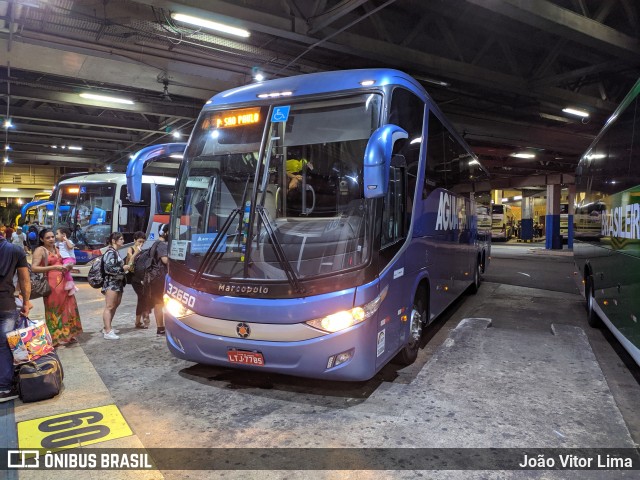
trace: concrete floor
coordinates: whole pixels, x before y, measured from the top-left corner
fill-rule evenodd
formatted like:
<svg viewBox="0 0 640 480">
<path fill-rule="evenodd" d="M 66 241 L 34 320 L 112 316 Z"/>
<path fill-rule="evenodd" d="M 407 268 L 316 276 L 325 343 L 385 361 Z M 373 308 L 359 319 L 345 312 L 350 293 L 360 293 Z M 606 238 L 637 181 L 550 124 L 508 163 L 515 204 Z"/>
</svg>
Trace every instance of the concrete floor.
<svg viewBox="0 0 640 480">
<path fill-rule="evenodd" d="M 45 416 L 61 408 L 71 410 L 116 403 L 134 434 L 124 445 L 151 448 L 171 447 L 390 448 L 592 448 L 637 447 L 640 442 L 640 413 L 636 409 L 640 391 L 640 372 L 608 332 L 587 327 L 584 303 L 574 284 L 572 258 L 564 252 L 545 252 L 532 244 L 494 245 L 491 264 L 478 295 L 464 295 L 426 330 L 417 363 L 403 369 L 390 363 L 369 382 L 325 382 L 268 374 L 251 373 L 190 363 L 173 358 L 154 329 L 134 330 L 135 295 L 129 286 L 113 324 L 122 332 L 120 341 L 103 340 L 101 333 L 102 294 L 83 283 L 78 298 L 85 332 L 80 338 L 80 345 L 60 350 L 67 377 L 65 392 L 55 399 L 35 404 L 15 403 L 16 421 Z M 394 478 L 610 478 L 636 478 L 637 472 L 603 471 L 406 471 L 399 463 L 394 471 L 224 471 L 210 472 L 165 470 L 141 473 L 139 478 Z M 91 478 L 116 478 L 113 472 L 91 472 Z M 59 478 L 70 478 L 71 472 L 60 472 Z M 43 314 L 40 304 L 32 316 Z"/>
</svg>

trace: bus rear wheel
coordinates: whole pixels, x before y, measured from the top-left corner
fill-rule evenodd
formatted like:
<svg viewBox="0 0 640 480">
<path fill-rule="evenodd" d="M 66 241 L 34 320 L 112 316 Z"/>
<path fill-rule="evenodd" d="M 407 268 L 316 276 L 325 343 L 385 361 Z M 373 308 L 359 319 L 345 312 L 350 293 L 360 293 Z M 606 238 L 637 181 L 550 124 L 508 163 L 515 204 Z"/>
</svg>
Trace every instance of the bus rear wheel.
<svg viewBox="0 0 640 480">
<path fill-rule="evenodd" d="M 600 318 L 595 310 L 595 294 L 594 289 L 593 282 L 589 276 L 586 281 L 585 288 L 585 294 L 587 306 L 587 318 L 588 324 L 592 327 L 597 328 L 601 327 L 602 323 Z"/>
<path fill-rule="evenodd" d="M 481 271 L 482 267 L 480 262 L 481 261 L 477 260 L 474 273 L 474 277 L 473 282 L 470 288 L 471 289 L 471 293 L 476 294 L 479 290 L 481 282 Z"/>
<path fill-rule="evenodd" d="M 409 333 L 410 337 L 407 343 L 400 352 L 396 358 L 397 362 L 403 365 L 410 365 L 416 361 L 420 346 L 423 329 L 423 327 L 426 323 L 426 316 L 425 299 L 420 297 L 421 291 L 420 291 L 414 300 L 410 318 Z"/>
</svg>

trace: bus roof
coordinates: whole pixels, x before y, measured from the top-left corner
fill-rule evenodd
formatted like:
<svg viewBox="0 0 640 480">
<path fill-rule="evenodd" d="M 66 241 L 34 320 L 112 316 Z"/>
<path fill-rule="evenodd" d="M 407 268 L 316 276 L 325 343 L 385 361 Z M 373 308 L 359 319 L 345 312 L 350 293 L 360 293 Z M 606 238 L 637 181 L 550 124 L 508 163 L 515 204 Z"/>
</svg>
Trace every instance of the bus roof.
<svg viewBox="0 0 640 480">
<path fill-rule="evenodd" d="M 417 81 L 407 74 L 398 70 L 390 69 L 360 69 L 358 70 L 349 70 L 322 72 L 275 79 L 243 86 L 222 92 L 212 97 L 207 107 L 243 103 L 248 103 L 260 101 L 259 95 L 286 91 L 292 94 L 286 98 L 315 94 L 328 93 L 343 90 L 359 89 L 366 90 L 372 87 L 378 87 L 386 85 L 402 85 L 413 91 L 421 93 L 425 98 L 429 98 L 427 93 Z M 375 81 L 372 85 L 364 86 L 360 84 L 364 81 Z"/>
<path fill-rule="evenodd" d="M 89 173 L 60 181 L 58 185 L 74 185 L 82 183 L 126 183 L 126 175 L 123 173 Z M 142 175 L 142 183 L 154 183 L 164 185 L 175 185 L 175 178 L 163 176 Z"/>
</svg>

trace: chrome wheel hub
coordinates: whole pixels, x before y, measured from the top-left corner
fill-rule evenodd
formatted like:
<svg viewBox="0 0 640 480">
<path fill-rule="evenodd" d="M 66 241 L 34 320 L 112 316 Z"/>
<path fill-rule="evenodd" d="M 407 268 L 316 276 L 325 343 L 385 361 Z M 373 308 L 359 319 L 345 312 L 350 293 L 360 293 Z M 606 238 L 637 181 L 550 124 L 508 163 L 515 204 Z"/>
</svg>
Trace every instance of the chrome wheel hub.
<svg viewBox="0 0 640 480">
<path fill-rule="evenodd" d="M 422 317 L 419 311 L 413 309 L 412 311 L 411 318 L 410 333 L 413 341 L 420 342 L 422 331 Z"/>
</svg>

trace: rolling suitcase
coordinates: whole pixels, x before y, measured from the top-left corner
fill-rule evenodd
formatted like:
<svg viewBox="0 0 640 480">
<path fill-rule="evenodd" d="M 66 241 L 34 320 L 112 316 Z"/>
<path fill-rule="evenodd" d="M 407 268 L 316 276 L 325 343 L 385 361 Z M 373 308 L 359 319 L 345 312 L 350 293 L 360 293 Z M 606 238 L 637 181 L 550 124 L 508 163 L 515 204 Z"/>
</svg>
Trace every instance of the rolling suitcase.
<svg viewBox="0 0 640 480">
<path fill-rule="evenodd" d="M 42 356 L 35 360 L 20 365 L 18 369 L 18 387 L 21 400 L 26 403 L 49 399 L 59 394 L 62 387 L 63 375 L 63 371 L 62 366 L 55 352 L 53 352 Z"/>
</svg>

